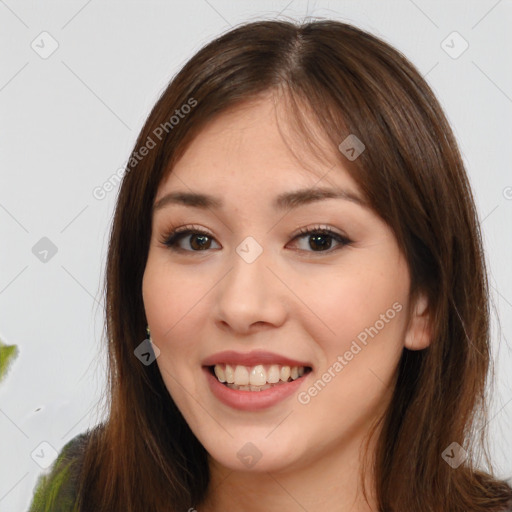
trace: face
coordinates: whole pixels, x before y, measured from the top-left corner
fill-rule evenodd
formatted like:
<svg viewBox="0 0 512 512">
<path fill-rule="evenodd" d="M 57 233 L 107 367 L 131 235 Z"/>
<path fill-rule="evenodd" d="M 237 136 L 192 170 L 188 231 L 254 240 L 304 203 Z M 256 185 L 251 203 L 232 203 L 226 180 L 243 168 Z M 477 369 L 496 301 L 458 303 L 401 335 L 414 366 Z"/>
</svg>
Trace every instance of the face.
<svg viewBox="0 0 512 512">
<path fill-rule="evenodd" d="M 417 324 L 407 322 L 410 275 L 391 229 L 366 204 L 355 182 L 350 177 L 341 158 L 329 166 L 303 154 L 298 161 L 282 135 L 284 120 L 277 122 L 273 103 L 265 98 L 220 115 L 199 134 L 159 188 L 156 196 L 150 248 L 143 281 L 143 298 L 152 340 L 161 352 L 156 362 L 169 392 L 195 435 L 218 464 L 231 469 L 278 472 L 296 469 L 343 450 L 360 439 L 389 401 L 394 375 L 403 347 L 422 348 Z"/>
</svg>

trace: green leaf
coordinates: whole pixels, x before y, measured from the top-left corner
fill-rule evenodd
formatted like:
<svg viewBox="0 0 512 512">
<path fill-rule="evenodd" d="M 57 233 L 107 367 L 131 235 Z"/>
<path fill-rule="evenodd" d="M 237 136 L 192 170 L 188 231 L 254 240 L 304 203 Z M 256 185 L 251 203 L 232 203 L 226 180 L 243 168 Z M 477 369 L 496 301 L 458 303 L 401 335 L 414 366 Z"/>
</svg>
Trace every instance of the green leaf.
<svg viewBox="0 0 512 512">
<path fill-rule="evenodd" d="M 0 340 L 0 382 L 4 379 L 8 371 L 14 360 L 15 360 L 19 353 L 18 347 L 15 345 L 5 345 Z"/>
</svg>

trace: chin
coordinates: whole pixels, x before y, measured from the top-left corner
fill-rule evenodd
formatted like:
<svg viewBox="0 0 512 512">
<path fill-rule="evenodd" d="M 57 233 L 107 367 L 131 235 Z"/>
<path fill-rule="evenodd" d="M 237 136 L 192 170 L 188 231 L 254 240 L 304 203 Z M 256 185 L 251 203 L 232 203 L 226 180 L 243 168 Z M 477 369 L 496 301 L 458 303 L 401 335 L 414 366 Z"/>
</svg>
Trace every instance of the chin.
<svg viewBox="0 0 512 512">
<path fill-rule="evenodd" d="M 268 440 L 258 441 L 250 441 L 243 439 L 232 439 L 231 442 L 221 446 L 213 440 L 209 443 L 203 444 L 207 450 L 211 458 L 218 464 L 232 471 L 239 472 L 252 472 L 256 473 L 271 472 L 281 472 L 296 466 L 300 462 L 301 458 L 300 453 L 295 450 L 291 453 L 288 449 L 284 450 L 282 445 L 278 446 Z"/>
</svg>

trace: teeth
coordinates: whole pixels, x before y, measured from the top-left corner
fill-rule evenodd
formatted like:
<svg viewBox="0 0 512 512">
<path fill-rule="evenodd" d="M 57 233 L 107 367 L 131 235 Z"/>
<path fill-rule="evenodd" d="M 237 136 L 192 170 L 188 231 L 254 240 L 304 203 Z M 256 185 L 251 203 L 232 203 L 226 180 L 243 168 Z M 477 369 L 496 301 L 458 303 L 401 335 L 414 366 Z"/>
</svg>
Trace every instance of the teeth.
<svg viewBox="0 0 512 512">
<path fill-rule="evenodd" d="M 229 365 L 226 365 L 225 367 L 224 374 L 225 372 L 226 381 L 229 383 L 234 383 L 234 372 L 233 368 Z"/>
<path fill-rule="evenodd" d="M 259 391 L 267 389 L 277 384 L 291 380 L 295 380 L 305 374 L 305 367 L 298 367 L 282 366 L 275 364 L 267 366 L 261 364 L 252 367 L 248 367 L 241 365 L 234 366 L 226 364 L 218 364 L 214 366 L 214 372 L 217 378 L 220 382 L 225 383 L 231 388 L 247 391 Z"/>
<path fill-rule="evenodd" d="M 280 370 L 278 365 L 271 365 L 268 372 L 267 373 L 267 379 L 269 383 L 275 383 L 279 382 L 280 378 Z"/>
<path fill-rule="evenodd" d="M 263 386 L 266 382 L 267 377 L 266 374 L 265 368 L 261 365 L 256 365 L 258 366 L 253 367 L 250 373 L 250 384 L 253 386 Z"/>
<path fill-rule="evenodd" d="M 239 386 L 249 385 L 249 372 L 247 368 L 248 367 L 238 365 L 235 367 L 234 376 L 234 383 Z"/>
<path fill-rule="evenodd" d="M 221 366 L 217 365 L 214 368 L 214 372 L 217 377 L 219 381 L 223 383 L 226 382 L 225 372 L 224 370 Z"/>
</svg>

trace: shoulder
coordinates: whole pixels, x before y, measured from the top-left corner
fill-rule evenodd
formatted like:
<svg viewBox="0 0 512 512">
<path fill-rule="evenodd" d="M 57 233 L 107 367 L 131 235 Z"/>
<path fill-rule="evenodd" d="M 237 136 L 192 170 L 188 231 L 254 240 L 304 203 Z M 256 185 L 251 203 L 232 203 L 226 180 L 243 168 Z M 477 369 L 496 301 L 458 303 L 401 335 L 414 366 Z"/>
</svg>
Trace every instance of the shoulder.
<svg viewBox="0 0 512 512">
<path fill-rule="evenodd" d="M 71 512 L 75 503 L 77 488 L 77 481 L 79 474 L 82 460 L 91 432 L 89 431 L 80 434 L 69 441 L 61 450 L 49 471 L 39 476 L 34 490 L 33 499 L 28 512 Z"/>
</svg>

